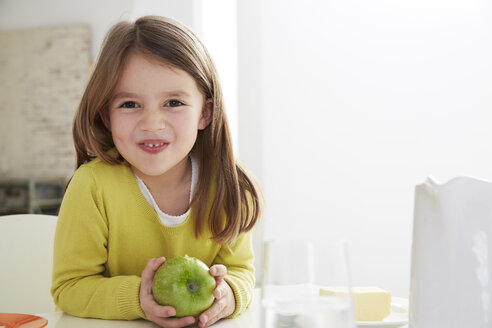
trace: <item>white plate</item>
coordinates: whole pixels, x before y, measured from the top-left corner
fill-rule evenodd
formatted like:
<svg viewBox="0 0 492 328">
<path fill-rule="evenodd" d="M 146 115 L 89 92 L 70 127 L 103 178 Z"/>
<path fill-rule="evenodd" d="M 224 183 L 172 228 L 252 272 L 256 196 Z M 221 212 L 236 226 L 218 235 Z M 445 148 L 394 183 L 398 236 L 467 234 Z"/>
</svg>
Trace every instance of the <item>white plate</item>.
<svg viewBox="0 0 492 328">
<path fill-rule="evenodd" d="M 408 300 L 401 298 L 392 297 L 391 306 L 391 314 L 386 318 L 382 321 L 361 322 L 359 321 L 356 322 L 357 327 L 362 328 L 371 327 L 394 328 L 400 327 L 408 324 Z"/>
</svg>

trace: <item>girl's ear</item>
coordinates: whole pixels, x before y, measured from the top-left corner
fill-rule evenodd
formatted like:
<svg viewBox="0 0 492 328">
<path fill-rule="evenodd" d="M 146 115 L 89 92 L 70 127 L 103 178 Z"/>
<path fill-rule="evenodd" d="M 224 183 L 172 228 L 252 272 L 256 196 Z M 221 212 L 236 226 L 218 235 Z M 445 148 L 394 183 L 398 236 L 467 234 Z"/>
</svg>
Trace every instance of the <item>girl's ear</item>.
<svg viewBox="0 0 492 328">
<path fill-rule="evenodd" d="M 198 125 L 198 129 L 201 130 L 205 129 L 210 123 L 212 119 L 213 108 L 214 104 L 212 99 L 208 97 L 205 101 L 202 111 L 200 119 Z"/>
</svg>

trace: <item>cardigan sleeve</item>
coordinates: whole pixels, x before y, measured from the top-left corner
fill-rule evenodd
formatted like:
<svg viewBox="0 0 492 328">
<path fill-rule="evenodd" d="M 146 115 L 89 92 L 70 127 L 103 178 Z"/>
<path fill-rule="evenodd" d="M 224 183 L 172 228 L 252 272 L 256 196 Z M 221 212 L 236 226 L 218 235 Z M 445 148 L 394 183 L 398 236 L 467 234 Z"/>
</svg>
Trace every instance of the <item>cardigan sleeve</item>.
<svg viewBox="0 0 492 328">
<path fill-rule="evenodd" d="M 236 304 L 235 312 L 228 318 L 234 318 L 245 310 L 250 304 L 252 300 L 255 283 L 254 258 L 254 254 L 252 244 L 252 233 L 250 232 L 241 234 L 233 246 L 229 248 L 225 246 L 222 246 L 216 259 L 214 264 L 222 264 L 226 266 L 227 270 L 227 274 L 225 280 L 230 286 L 234 293 Z"/>
<path fill-rule="evenodd" d="M 53 271 L 51 292 L 55 303 L 61 310 L 75 316 L 109 319 L 130 319 L 145 318 L 139 302 L 140 276 L 119 276 L 109 277 L 106 268 L 108 257 L 108 224 L 100 189 L 97 185 L 91 168 L 82 166 L 75 173 L 66 191 L 60 210 L 56 231 L 54 246 Z"/>
</svg>

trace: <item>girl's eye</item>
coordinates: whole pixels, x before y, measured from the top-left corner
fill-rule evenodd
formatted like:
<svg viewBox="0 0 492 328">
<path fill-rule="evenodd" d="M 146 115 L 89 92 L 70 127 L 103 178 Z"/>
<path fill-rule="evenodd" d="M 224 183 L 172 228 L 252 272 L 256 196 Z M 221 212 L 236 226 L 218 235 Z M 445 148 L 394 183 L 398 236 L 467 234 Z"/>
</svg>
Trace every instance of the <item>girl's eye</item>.
<svg viewBox="0 0 492 328">
<path fill-rule="evenodd" d="M 126 101 L 128 102 L 124 102 L 120 107 L 125 108 L 138 108 L 140 107 L 136 102 L 130 101 Z"/>
<path fill-rule="evenodd" d="M 177 107 L 185 105 L 181 102 L 177 100 L 172 100 L 168 101 L 165 105 L 167 107 Z"/>
</svg>

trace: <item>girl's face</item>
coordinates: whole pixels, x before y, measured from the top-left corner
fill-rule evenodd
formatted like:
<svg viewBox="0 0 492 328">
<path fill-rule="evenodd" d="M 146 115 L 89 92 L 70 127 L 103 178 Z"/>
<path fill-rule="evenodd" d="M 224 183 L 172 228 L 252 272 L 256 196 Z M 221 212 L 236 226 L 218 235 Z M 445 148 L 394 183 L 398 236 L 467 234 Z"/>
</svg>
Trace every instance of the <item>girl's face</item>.
<svg viewBox="0 0 492 328">
<path fill-rule="evenodd" d="M 187 157 L 196 140 L 198 130 L 204 129 L 208 125 L 212 106 L 212 100 L 206 100 L 193 78 L 183 70 L 164 64 L 148 56 L 133 51 L 128 57 L 110 103 L 109 118 L 109 124 L 115 146 L 119 152 L 130 164 L 135 173 L 142 178 L 151 177 L 158 177 L 185 169 L 187 162 Z"/>
</svg>

